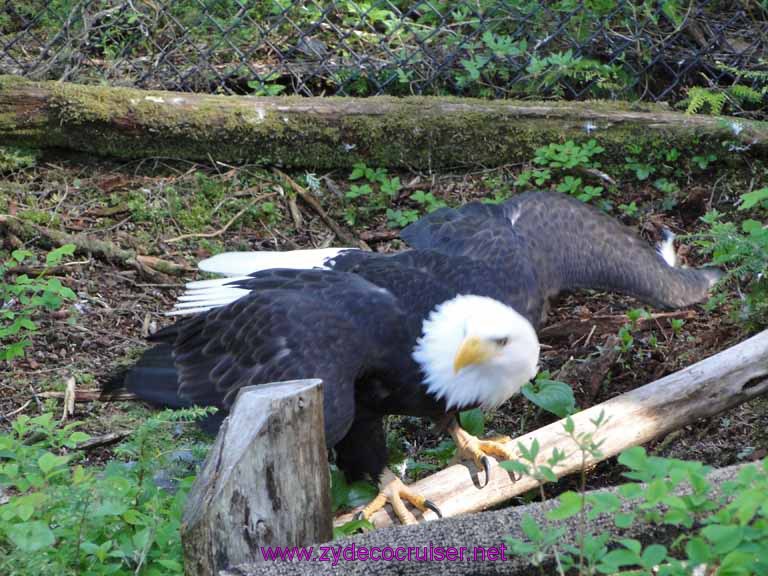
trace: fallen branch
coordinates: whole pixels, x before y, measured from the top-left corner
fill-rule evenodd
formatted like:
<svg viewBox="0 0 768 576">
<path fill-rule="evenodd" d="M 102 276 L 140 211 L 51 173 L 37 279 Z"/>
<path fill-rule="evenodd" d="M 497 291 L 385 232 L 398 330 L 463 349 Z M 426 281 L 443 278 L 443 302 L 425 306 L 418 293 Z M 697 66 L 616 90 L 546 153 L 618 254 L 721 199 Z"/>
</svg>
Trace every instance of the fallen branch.
<svg viewBox="0 0 768 576">
<path fill-rule="evenodd" d="M 28 240 L 37 236 L 43 237 L 47 243 L 56 246 L 71 244 L 75 245 L 77 253 L 91 254 L 106 261 L 134 268 L 151 277 L 162 278 L 161 274 L 180 275 L 194 270 L 173 262 L 150 256 L 139 255 L 134 250 L 124 249 L 108 241 L 96 239 L 86 234 L 79 234 L 73 235 L 25 221 L 13 216 L 0 214 L 0 227 L 5 228 L 9 233 Z"/>
<path fill-rule="evenodd" d="M 117 431 L 115 432 L 111 432 L 100 436 L 92 437 L 76 445 L 78 450 L 86 450 L 115 443 L 129 436 L 133 432 L 129 431 Z"/>
<path fill-rule="evenodd" d="M 529 448 L 535 439 L 540 446 L 537 464 L 545 464 L 555 449 L 563 451 L 567 457 L 555 470 L 558 477 L 573 473 L 619 453 L 624 449 L 651 441 L 702 418 L 713 416 L 768 391 L 768 329 L 739 344 L 677 372 L 571 416 L 577 433 L 594 433 L 594 441 L 600 443 L 601 460 L 588 455 L 582 463 L 582 454 L 571 439 L 564 434 L 564 420 L 558 421 L 511 441 L 507 446 L 515 451 L 519 443 Z M 537 481 L 526 476 L 516 481 L 501 467 L 493 465 L 487 486 L 481 489 L 483 472 L 476 471 L 468 464 L 452 466 L 413 484 L 412 488 L 440 506 L 444 517 L 487 509 L 537 487 Z M 372 517 L 375 526 L 388 526 L 394 521 L 389 506 Z M 603 414 L 608 420 L 597 431 L 592 422 Z M 351 520 L 355 511 L 336 518 L 337 525 Z M 430 520 L 436 517 L 431 511 L 423 515 Z"/>
</svg>

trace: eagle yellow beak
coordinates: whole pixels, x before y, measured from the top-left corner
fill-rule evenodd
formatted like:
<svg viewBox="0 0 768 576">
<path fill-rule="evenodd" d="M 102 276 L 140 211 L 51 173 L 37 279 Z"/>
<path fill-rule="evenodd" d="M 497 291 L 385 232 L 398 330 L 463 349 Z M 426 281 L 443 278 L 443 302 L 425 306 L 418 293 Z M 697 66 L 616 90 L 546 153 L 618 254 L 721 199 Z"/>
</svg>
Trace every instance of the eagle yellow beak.
<svg viewBox="0 0 768 576">
<path fill-rule="evenodd" d="M 478 364 L 485 362 L 495 354 L 495 348 L 487 342 L 477 337 L 472 336 L 465 339 L 462 343 L 455 357 L 453 366 L 454 373 L 458 373 L 461 369 L 469 365 Z"/>
</svg>

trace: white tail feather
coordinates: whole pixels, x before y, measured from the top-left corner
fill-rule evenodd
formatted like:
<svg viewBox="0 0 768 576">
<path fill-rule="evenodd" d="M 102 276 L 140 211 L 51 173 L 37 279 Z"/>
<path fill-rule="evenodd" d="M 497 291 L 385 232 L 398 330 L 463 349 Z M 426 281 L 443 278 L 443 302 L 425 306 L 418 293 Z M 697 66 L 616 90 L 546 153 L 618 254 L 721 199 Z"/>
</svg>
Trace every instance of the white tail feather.
<svg viewBox="0 0 768 576">
<path fill-rule="evenodd" d="M 198 266 L 200 270 L 229 276 L 240 276 L 263 270 L 278 268 L 303 269 L 320 268 L 325 267 L 326 262 L 336 256 L 343 250 L 349 250 L 349 248 L 327 248 L 325 249 L 297 250 L 281 252 L 270 252 L 266 251 L 254 252 L 231 252 L 219 254 L 200 262 Z"/>
<path fill-rule="evenodd" d="M 184 294 L 178 297 L 173 310 L 165 314 L 169 316 L 194 314 L 227 305 L 248 294 L 251 291 L 231 285 L 239 280 L 246 279 L 248 274 L 264 270 L 279 268 L 300 269 L 325 268 L 326 263 L 348 248 L 329 248 L 325 249 L 299 250 L 280 252 L 231 252 L 219 254 L 199 262 L 199 270 L 228 276 L 224 278 L 188 282 Z"/>
<path fill-rule="evenodd" d="M 246 289 L 233 287 L 231 288 L 223 287 L 215 290 L 195 291 L 189 291 L 185 293 L 177 298 L 177 302 L 202 302 L 207 301 L 220 300 L 229 298 L 233 300 L 240 298 L 250 291 Z"/>
<path fill-rule="evenodd" d="M 677 267 L 677 256 L 674 245 L 675 234 L 666 228 L 663 231 L 663 237 L 661 242 L 657 245 L 656 249 L 658 253 L 670 267 Z"/>
<path fill-rule="evenodd" d="M 165 316 L 172 316 L 191 315 L 210 310 L 215 307 L 202 307 L 198 308 L 182 309 L 175 308 L 172 310 L 164 313 Z"/>
<path fill-rule="evenodd" d="M 243 276 L 220 278 L 206 280 L 192 281 L 185 284 L 187 291 L 202 289 L 215 288 L 240 280 L 247 279 L 247 276 L 243 275 Z"/>
</svg>

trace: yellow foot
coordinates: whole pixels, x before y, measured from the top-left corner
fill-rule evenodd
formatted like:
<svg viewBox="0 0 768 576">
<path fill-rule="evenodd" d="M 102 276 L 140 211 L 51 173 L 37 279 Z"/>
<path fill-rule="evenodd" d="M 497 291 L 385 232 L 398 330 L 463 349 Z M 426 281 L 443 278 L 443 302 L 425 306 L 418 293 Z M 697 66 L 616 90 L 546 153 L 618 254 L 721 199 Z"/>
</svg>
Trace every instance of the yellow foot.
<svg viewBox="0 0 768 576">
<path fill-rule="evenodd" d="M 457 459 L 473 460 L 478 469 L 483 469 L 485 473 L 485 481 L 481 487 L 486 487 L 490 477 L 491 462 L 488 456 L 493 456 L 502 461 L 515 459 L 517 455 L 505 444 L 511 439 L 505 436 L 501 436 L 486 440 L 482 440 L 470 434 L 460 427 L 456 420 L 447 428 L 457 447 Z"/>
<path fill-rule="evenodd" d="M 391 503 L 394 512 L 402 524 L 415 524 L 418 522 L 413 515 L 406 507 L 403 500 L 408 502 L 423 512 L 431 509 L 438 517 L 442 518 L 441 512 L 435 504 L 421 495 L 411 490 L 389 469 L 385 467 L 379 483 L 379 494 L 358 514 L 358 518 L 369 520 L 374 513 L 385 506 L 387 502 Z"/>
</svg>

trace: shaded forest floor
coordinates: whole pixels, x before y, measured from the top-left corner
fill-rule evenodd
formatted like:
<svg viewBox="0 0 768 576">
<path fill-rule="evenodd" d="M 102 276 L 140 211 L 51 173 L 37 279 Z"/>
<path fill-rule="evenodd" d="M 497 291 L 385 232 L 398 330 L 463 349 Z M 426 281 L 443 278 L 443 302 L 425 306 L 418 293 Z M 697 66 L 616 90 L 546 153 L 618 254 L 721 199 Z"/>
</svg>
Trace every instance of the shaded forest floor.
<svg viewBox="0 0 768 576">
<path fill-rule="evenodd" d="M 61 311 L 39 318 L 39 328 L 24 356 L 0 367 L 0 429 L 7 428 L 14 416 L 50 410 L 62 413 L 61 394 L 72 377 L 79 397 L 72 418 L 81 422 L 82 429 L 96 438 L 115 431 L 129 432 L 153 409 L 136 400 L 101 401 L 95 391 L 119 369 L 131 363 L 146 346 L 144 336 L 172 321 L 162 313 L 170 309 L 184 282 L 202 277 L 194 269 L 197 260 L 223 250 L 283 250 L 363 242 L 376 251 L 389 252 L 404 248 L 397 236 L 399 227 L 441 201 L 455 206 L 476 199 L 498 201 L 517 191 L 512 184 L 520 167 L 456 174 L 398 174 L 370 180 L 370 191 L 353 198 L 368 177 L 351 179 L 349 173 L 283 175 L 258 168 L 196 165 L 161 160 L 116 164 L 79 157 L 45 157 L 32 166 L 5 175 L 0 185 L 0 211 L 38 225 L 33 234 L 5 234 L 0 241 L 0 260 L 19 247 L 33 251 L 39 259 L 10 270 L 14 274 L 38 274 L 50 244 L 47 231 L 54 230 L 106 240 L 116 247 L 177 264 L 170 274 L 120 258 L 80 252 L 45 274 L 54 276 L 76 293 L 78 299 Z M 733 319 L 739 301 L 735 293 L 725 304 L 709 312 L 702 306 L 670 313 L 647 309 L 651 317 L 632 323 L 626 313 L 643 305 L 628 298 L 595 291 L 566 296 L 554 306 L 542 334 L 542 368 L 573 387 L 580 408 L 588 407 L 694 363 L 745 339 L 749 333 Z M 699 230 L 699 217 L 712 208 L 728 213 L 746 182 L 724 183 L 704 173 L 697 180 L 687 182 L 669 199 L 646 183 L 628 179 L 603 194 L 614 214 L 653 243 L 664 225 L 681 235 Z M 768 400 L 758 399 L 713 419 L 686 427 L 647 447 L 654 455 L 698 460 L 717 467 L 764 457 L 768 448 Z M 487 417 L 486 430 L 516 436 L 555 420 L 518 396 Z M 425 421 L 399 417 L 390 424 L 390 439 L 408 458 L 426 462 L 422 451 L 439 443 Z M 618 482 L 621 470 L 611 459 L 589 473 L 590 488 Z M 678 243 L 678 253 L 684 262 L 695 266 L 703 261 L 688 239 Z M 110 444 L 90 449 L 88 461 L 96 463 L 112 457 Z M 328 214 L 324 217 L 301 197 L 310 193 Z M 380 193 L 385 180 L 395 192 Z M 618 210 L 634 202 L 637 210 Z M 338 229 L 350 236 L 339 240 Z"/>
</svg>

